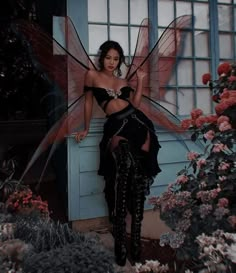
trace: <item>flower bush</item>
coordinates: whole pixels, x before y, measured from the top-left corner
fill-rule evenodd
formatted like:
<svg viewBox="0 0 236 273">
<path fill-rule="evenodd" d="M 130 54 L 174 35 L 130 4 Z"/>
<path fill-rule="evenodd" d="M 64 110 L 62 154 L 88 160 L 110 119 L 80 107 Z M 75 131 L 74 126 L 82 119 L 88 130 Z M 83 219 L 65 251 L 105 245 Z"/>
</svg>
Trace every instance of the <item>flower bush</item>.
<svg viewBox="0 0 236 273">
<path fill-rule="evenodd" d="M 217 70 L 219 77 L 218 79 L 213 81 L 210 73 L 207 73 L 202 76 L 202 80 L 203 84 L 207 84 L 212 92 L 213 93 L 212 98 L 214 101 L 218 103 L 215 107 L 216 115 L 227 115 L 230 119 L 231 122 L 234 129 L 236 128 L 236 64 L 223 63 L 219 65 Z"/>
<path fill-rule="evenodd" d="M 212 92 L 212 98 L 215 102 L 219 102 L 221 98 L 221 94 L 226 90 L 236 90 L 236 64 L 231 64 L 226 62 L 221 64 L 217 67 L 217 71 L 219 78 L 216 80 L 212 80 L 212 76 L 210 73 L 206 73 L 202 75 L 202 82 L 204 85 L 208 85 L 210 89 Z"/>
<path fill-rule="evenodd" d="M 49 215 L 48 205 L 47 201 L 42 201 L 41 197 L 34 194 L 33 193 L 29 188 L 27 188 L 23 190 L 17 190 L 12 193 L 8 198 L 6 201 L 5 205 L 7 210 L 12 213 L 19 213 L 26 214 L 37 213 L 42 215 L 40 216 L 48 217 Z"/>
<path fill-rule="evenodd" d="M 192 122 L 189 122 L 189 128 L 194 129 L 192 139 L 195 140 L 200 137 L 205 141 L 206 145 L 204 153 L 190 152 L 186 155 L 190 165 L 179 171 L 176 179 L 161 196 L 151 198 L 150 201 L 155 208 L 159 208 L 161 217 L 174 232 L 161 235 L 161 245 L 167 244 L 176 249 L 178 257 L 184 259 L 189 259 L 193 257 L 198 257 L 198 246 L 194 242 L 196 237 L 203 233 L 210 235 L 216 230 L 221 229 L 228 232 L 233 232 L 236 227 L 236 163 L 235 142 L 236 144 L 235 132 L 231 128 L 228 117 L 222 116 L 204 117 L 200 111 L 194 111 Z M 201 122 L 198 126 L 197 119 L 204 120 L 205 123 Z"/>
<path fill-rule="evenodd" d="M 153 273 L 167 273 L 169 272 L 169 268 L 168 265 L 161 265 L 159 261 L 150 260 L 146 260 L 144 264 L 138 263 L 136 263 L 134 267 L 135 271 L 135 273 L 142 273 L 146 272 Z"/>
<path fill-rule="evenodd" d="M 174 182 L 169 185 L 167 191 L 157 197 L 150 198 L 150 203 L 156 208 L 160 210 L 160 216 L 172 230 L 171 232 L 162 234 L 160 240 L 161 245 L 169 245 L 176 250 L 176 254 L 179 259 L 196 261 L 198 265 L 198 269 L 205 266 L 201 247 L 199 247 L 199 239 L 202 234 L 209 236 L 218 230 L 221 230 L 227 233 L 233 233 L 236 228 L 236 140 L 235 124 L 230 115 L 230 111 L 236 111 L 230 105 L 223 110 L 228 114 L 223 116 L 220 112 L 209 116 L 204 115 L 201 109 L 194 109 L 191 113 L 191 118 L 182 121 L 182 125 L 183 129 L 192 131 L 191 137 L 193 141 L 199 141 L 205 147 L 200 152 L 192 151 L 187 154 L 189 164 L 179 171 Z M 234 72 L 235 67 L 227 64 L 219 65 L 218 72 L 221 78 L 213 85 L 210 75 L 202 77 L 205 84 L 207 82 L 214 91 L 218 90 L 219 98 L 219 103 L 228 91 L 224 88 L 236 88 L 235 82 L 230 78 Z M 203 271 L 195 272 L 223 272 L 225 271 Z"/>
<path fill-rule="evenodd" d="M 52 220 L 43 218 L 38 215 L 22 215 L 17 213 L 15 214 L 0 214 L 0 224 L 7 223 L 13 227 L 13 235 L 14 239 L 9 239 L 5 237 L 0 238 L 0 272 L 7 273 L 7 272 L 18 273 L 39 273 L 43 272 L 52 273 L 78 272 L 83 273 L 92 273 L 90 272 L 102 273 L 106 272 L 115 273 L 114 264 L 115 263 L 113 252 L 109 250 L 102 244 L 101 240 L 90 233 L 77 232 L 72 230 L 67 223 L 63 224 Z"/>
<path fill-rule="evenodd" d="M 205 268 L 205 272 L 235 272 L 236 266 L 236 234 L 228 233 L 221 230 L 216 230 L 211 236 L 207 236 L 204 234 L 197 236 L 196 240 L 199 246 L 199 259 L 203 260 Z"/>
</svg>

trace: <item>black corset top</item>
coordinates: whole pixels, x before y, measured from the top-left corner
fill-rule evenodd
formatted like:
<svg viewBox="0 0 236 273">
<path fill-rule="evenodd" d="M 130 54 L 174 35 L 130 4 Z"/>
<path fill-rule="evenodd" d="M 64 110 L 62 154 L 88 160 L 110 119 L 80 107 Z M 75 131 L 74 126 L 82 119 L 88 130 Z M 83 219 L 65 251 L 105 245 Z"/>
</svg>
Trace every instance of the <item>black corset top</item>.
<svg viewBox="0 0 236 273">
<path fill-rule="evenodd" d="M 126 100 L 129 98 L 131 90 L 132 92 L 133 90 L 131 87 L 127 86 L 122 87 L 120 90 L 116 91 L 112 89 L 108 89 L 100 87 L 94 87 L 84 86 L 84 92 L 92 91 L 97 103 L 103 108 L 104 112 L 108 104 L 111 100 L 119 98 L 120 99 Z"/>
</svg>

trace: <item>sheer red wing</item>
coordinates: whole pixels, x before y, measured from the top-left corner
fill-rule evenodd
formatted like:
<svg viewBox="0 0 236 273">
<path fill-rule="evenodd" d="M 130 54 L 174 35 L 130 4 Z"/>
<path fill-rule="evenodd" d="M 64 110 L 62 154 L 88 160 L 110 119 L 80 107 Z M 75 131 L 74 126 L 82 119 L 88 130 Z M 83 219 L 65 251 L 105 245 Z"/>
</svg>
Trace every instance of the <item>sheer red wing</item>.
<svg viewBox="0 0 236 273">
<path fill-rule="evenodd" d="M 57 146 L 64 138 L 69 133 L 71 133 L 71 129 L 80 127 L 82 124 L 82 119 L 77 117 L 79 117 L 83 115 L 84 96 L 81 99 L 77 101 L 69 107 L 67 112 L 65 112 L 63 116 L 52 126 L 37 148 L 29 162 L 26 167 L 23 174 L 22 175 L 21 179 L 23 179 L 25 175 L 32 166 L 40 156 L 43 152 L 45 152 L 51 145 L 51 149 L 44 167 L 44 169 L 39 180 L 39 182 L 40 182 L 49 161 L 53 153 Z"/>
<path fill-rule="evenodd" d="M 150 51 L 149 42 L 149 37 L 150 25 L 149 21 L 146 17 L 142 22 L 139 28 L 139 31 L 137 39 L 135 51 L 132 60 L 131 64 L 127 73 L 126 76 L 130 86 L 134 89 L 136 89 L 137 81 L 136 75 L 135 74 L 138 67 L 142 66 L 142 67 L 147 73 L 147 77 L 144 78 L 143 91 L 144 95 L 149 95 L 149 89 L 147 89 L 149 80 L 149 62 L 147 61 L 145 62 Z"/>
<path fill-rule="evenodd" d="M 57 84 L 64 93 L 65 97 L 68 101 L 68 105 L 83 94 L 84 77 L 86 72 L 91 68 L 96 69 L 94 65 L 87 54 L 71 21 L 68 17 L 58 17 L 57 21 L 58 25 L 57 29 L 62 37 L 63 41 L 60 43 L 35 24 L 23 21 L 17 23 L 17 29 L 24 35 L 31 45 L 34 57 L 36 61 L 47 74 L 52 81 Z"/>
<path fill-rule="evenodd" d="M 190 27 L 192 20 L 192 16 L 185 15 L 177 18 L 172 22 L 170 23 L 154 46 L 150 52 L 149 49 L 149 42 L 148 36 L 150 25 L 146 18 L 141 25 L 136 48 L 132 63 L 131 69 L 128 71 L 127 78 L 130 83 L 131 81 L 131 86 L 135 86 L 135 73 L 136 69 L 140 67 L 146 71 L 148 75 L 148 80 L 147 85 L 144 89 L 144 94 L 156 100 L 165 101 L 165 87 L 168 82 L 170 78 L 182 48 L 184 41 L 185 34 L 185 30 Z"/>
<path fill-rule="evenodd" d="M 127 79 L 131 86 L 135 88 L 137 80 L 135 74 L 136 70 L 140 67 L 147 72 L 147 76 L 145 79 L 143 91 L 143 95 L 146 99 L 141 104 L 140 109 L 144 112 L 157 124 L 173 132 L 182 132 L 182 131 L 179 125 L 179 120 L 165 108 L 161 106 L 158 102 L 164 101 L 167 102 L 165 98 L 165 88 L 171 76 L 179 55 L 182 49 L 185 35 L 185 29 L 190 27 L 192 19 L 192 16 L 185 15 L 177 18 L 167 27 L 150 52 L 149 49 L 149 37 L 148 37 L 150 26 L 150 22 L 146 19 L 142 22 L 137 40 L 137 44 L 132 63 L 127 75 Z"/>
<path fill-rule="evenodd" d="M 70 135 L 74 130 L 82 125 L 83 119 L 83 95 L 84 79 L 86 72 L 90 69 L 96 69 L 86 52 L 72 23 L 69 18 L 62 17 L 59 21 L 59 30 L 64 38 L 61 43 L 47 34 L 36 25 L 25 22 L 21 22 L 17 23 L 18 30 L 25 36 L 32 46 L 33 55 L 37 63 L 46 73 L 51 80 L 63 91 L 65 103 L 67 107 L 67 111 L 52 127 L 39 146 L 25 170 L 22 178 L 37 159 L 50 145 L 53 145 L 51 155 L 56 145 L 67 135 Z M 136 78 L 135 73 L 137 68 L 141 67 L 149 73 L 145 83 L 144 93 L 145 99 L 140 108 L 156 123 L 175 132 L 180 130 L 176 124 L 177 120 L 172 114 L 155 102 L 155 99 L 163 99 L 164 95 L 160 90 L 168 81 L 174 65 L 176 61 L 176 57 L 181 47 L 182 38 L 181 34 L 183 29 L 189 25 L 191 18 L 190 16 L 182 16 L 171 23 L 150 53 L 149 48 L 149 24 L 146 18 L 142 23 L 139 33 L 138 40 L 133 60 L 129 70 L 127 74 L 127 78 L 132 87 L 136 88 Z"/>
<path fill-rule="evenodd" d="M 22 178 L 27 172 L 42 153 L 48 149 L 52 144 L 51 151 L 55 149 L 53 148 L 64 139 L 66 135 L 69 135 L 81 126 L 84 120 L 83 115 L 83 104 L 84 98 L 83 91 L 85 74 L 90 69 L 96 69 L 85 50 L 70 19 L 62 17 L 58 22 L 58 29 L 63 39 L 61 44 L 55 39 L 49 35 L 36 24 L 32 24 L 28 22 L 22 21 L 16 23 L 16 26 L 19 33 L 23 34 L 23 39 L 26 39 L 29 43 L 32 50 L 32 56 L 35 60 L 36 66 L 38 66 L 40 70 L 46 73 L 49 78 L 58 88 L 59 94 L 63 93 L 63 98 L 64 102 L 56 107 L 59 108 L 66 109 L 65 113 L 59 118 L 51 128 L 38 147 L 27 166 Z"/>
</svg>

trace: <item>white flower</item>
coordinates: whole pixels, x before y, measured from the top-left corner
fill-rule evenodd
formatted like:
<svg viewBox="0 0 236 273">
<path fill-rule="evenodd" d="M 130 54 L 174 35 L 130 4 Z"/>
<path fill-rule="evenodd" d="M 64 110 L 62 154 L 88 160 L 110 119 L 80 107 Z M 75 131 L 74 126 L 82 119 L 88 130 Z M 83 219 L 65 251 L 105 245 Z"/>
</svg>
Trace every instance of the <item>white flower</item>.
<svg viewBox="0 0 236 273">
<path fill-rule="evenodd" d="M 236 263 L 236 244 L 234 244 L 236 243 L 232 244 L 228 247 L 227 251 L 227 255 L 232 262 L 235 263 Z"/>
</svg>

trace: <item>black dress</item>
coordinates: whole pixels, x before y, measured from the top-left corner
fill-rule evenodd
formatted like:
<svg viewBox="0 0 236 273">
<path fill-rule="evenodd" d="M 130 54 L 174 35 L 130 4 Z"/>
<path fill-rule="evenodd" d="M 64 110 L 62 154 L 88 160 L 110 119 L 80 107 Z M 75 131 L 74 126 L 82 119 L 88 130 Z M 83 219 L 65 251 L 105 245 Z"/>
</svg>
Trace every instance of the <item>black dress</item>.
<svg viewBox="0 0 236 273">
<path fill-rule="evenodd" d="M 109 218 L 113 225 L 113 232 L 115 240 L 115 250 L 116 260 L 119 265 L 124 265 L 127 253 L 126 240 L 126 222 L 125 220 L 128 210 L 132 216 L 131 231 L 131 256 L 134 261 L 138 261 L 140 257 L 141 245 L 141 224 L 143 217 L 144 204 L 146 195 L 150 193 L 150 187 L 154 180 L 154 177 L 161 171 L 159 167 L 157 157 L 160 147 L 153 123 L 143 112 L 135 108 L 129 103 L 127 107 L 120 111 L 108 116 L 104 126 L 102 139 L 100 143 L 100 162 L 98 174 L 103 176 L 105 180 L 105 189 L 104 187 L 105 198 L 108 204 Z M 90 87 L 86 87 L 84 91 L 92 91 L 99 105 L 102 105 L 104 112 L 109 101 L 116 98 L 127 100 L 132 89 L 128 86 L 122 88 L 117 94 L 103 88 Z M 142 150 L 142 146 L 146 141 L 149 134 L 150 140 L 150 146 L 148 151 Z M 119 142 L 115 144 L 111 141 L 118 137 Z"/>
</svg>

